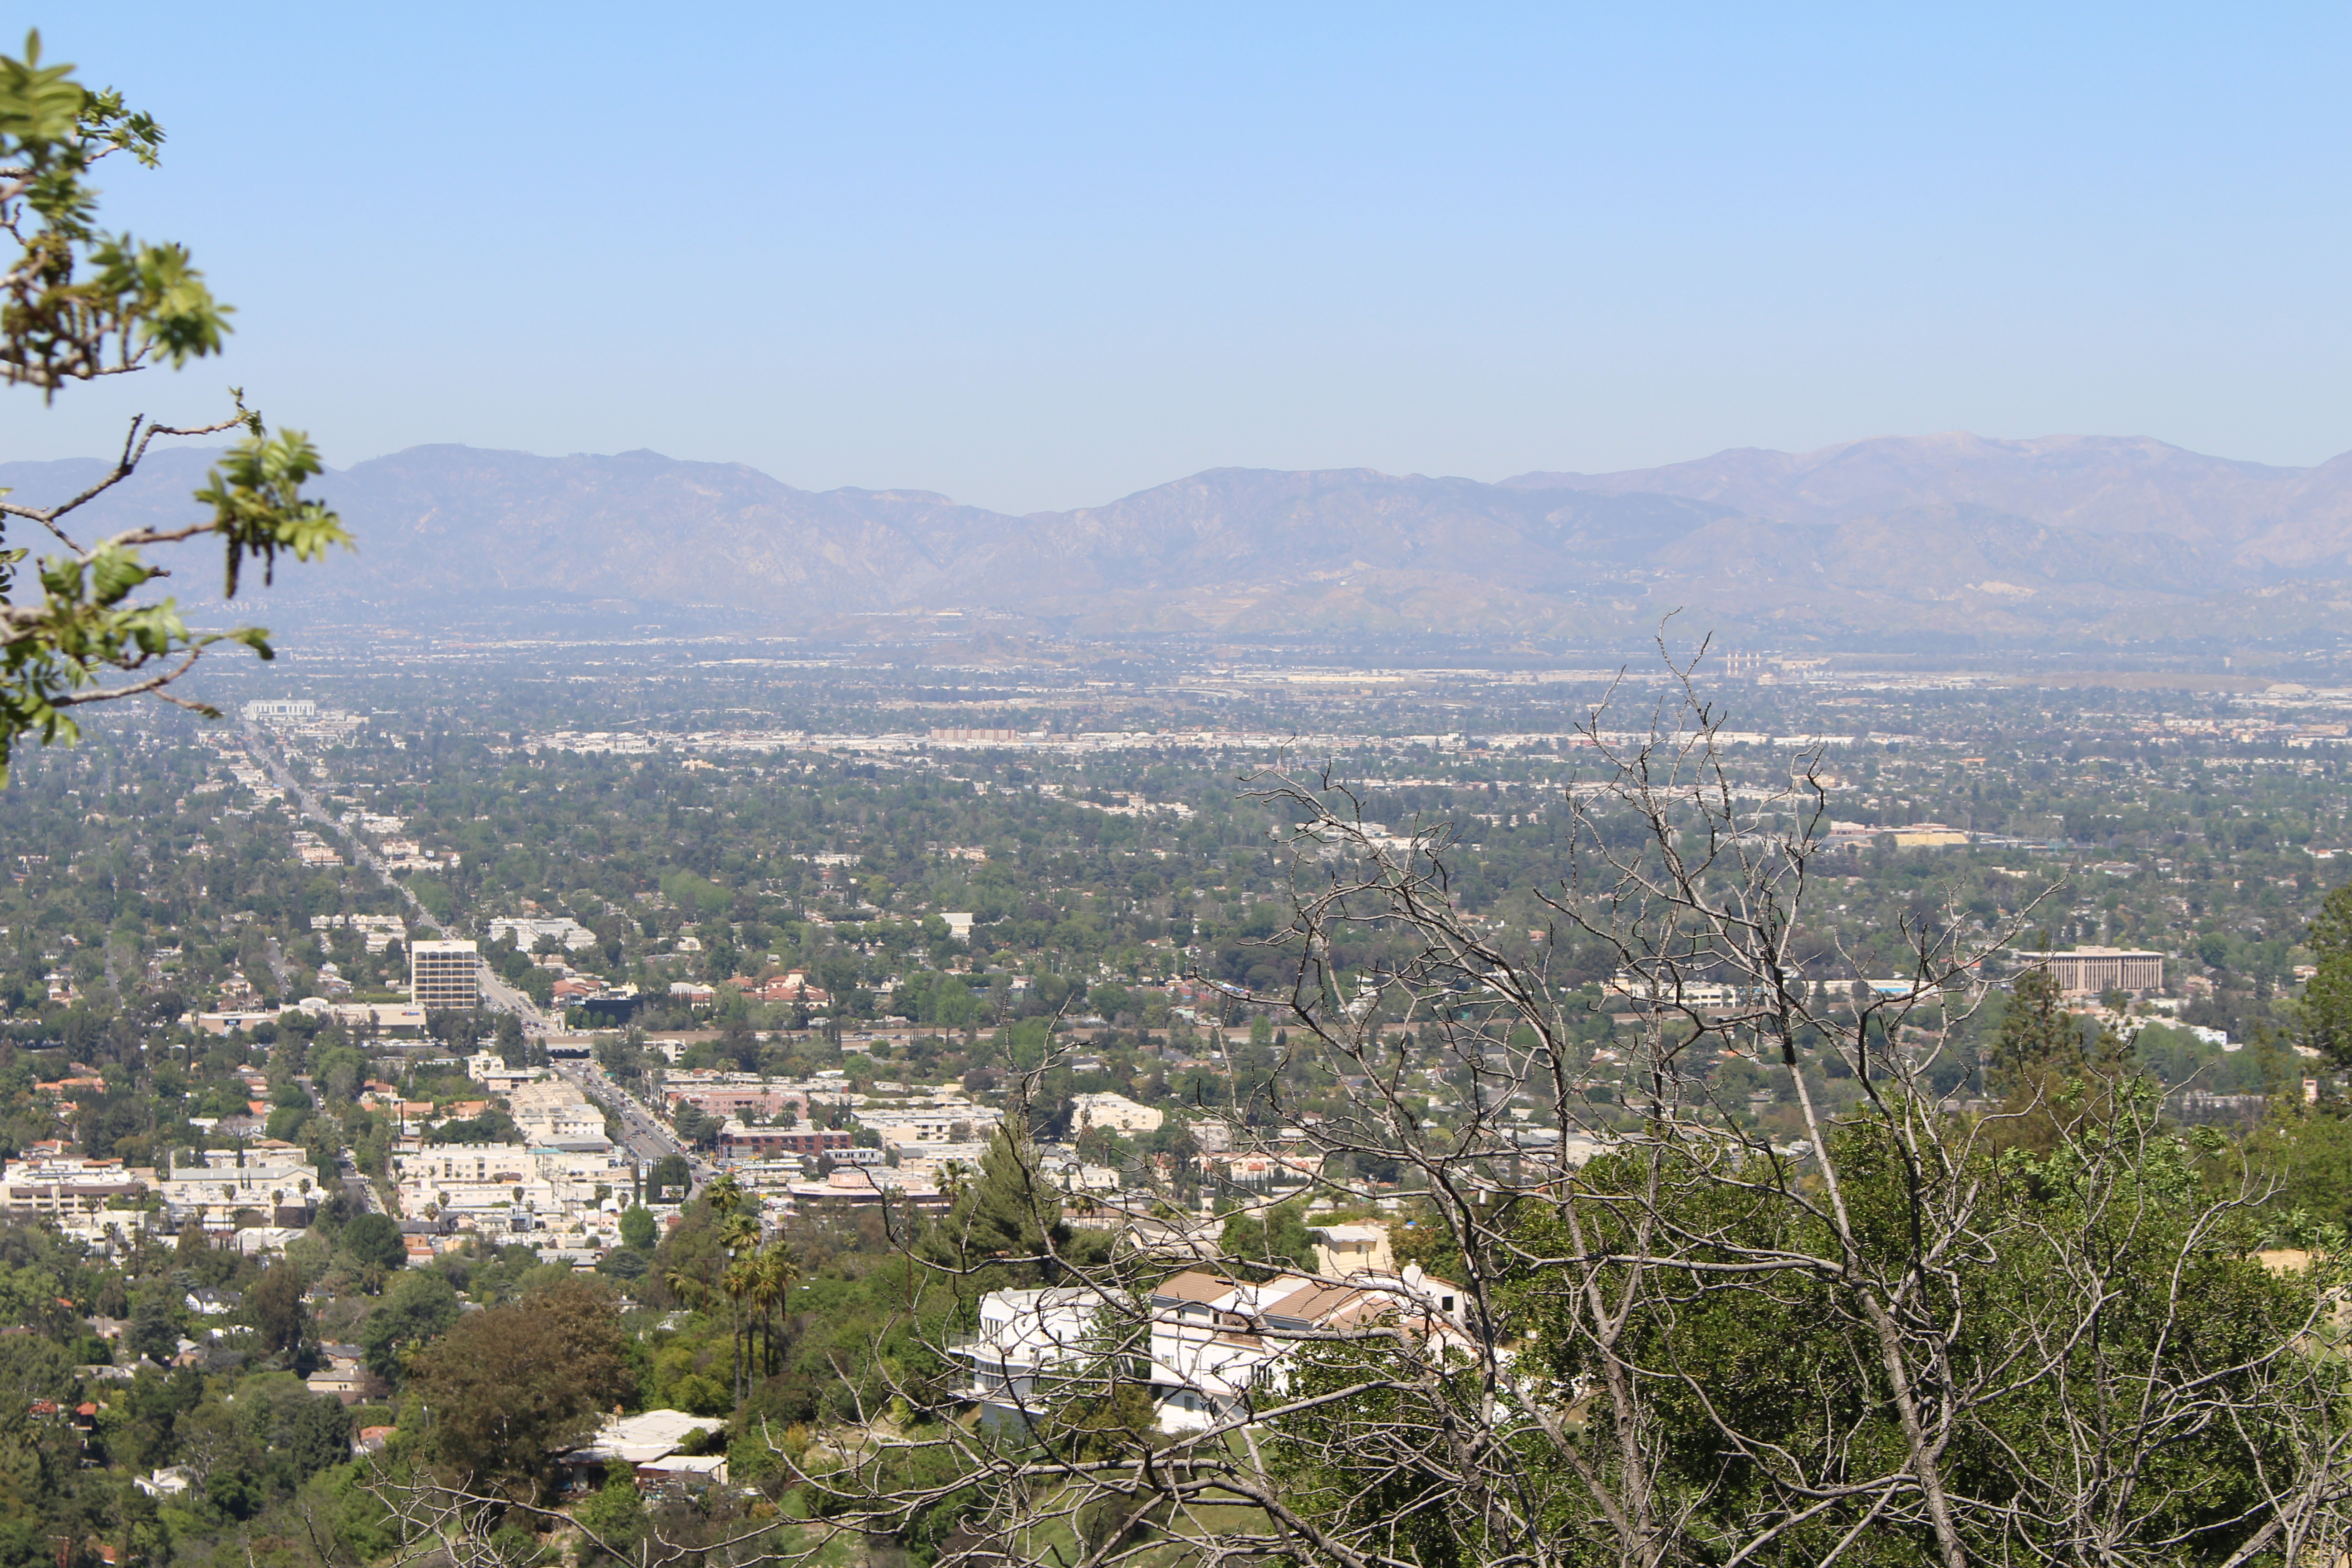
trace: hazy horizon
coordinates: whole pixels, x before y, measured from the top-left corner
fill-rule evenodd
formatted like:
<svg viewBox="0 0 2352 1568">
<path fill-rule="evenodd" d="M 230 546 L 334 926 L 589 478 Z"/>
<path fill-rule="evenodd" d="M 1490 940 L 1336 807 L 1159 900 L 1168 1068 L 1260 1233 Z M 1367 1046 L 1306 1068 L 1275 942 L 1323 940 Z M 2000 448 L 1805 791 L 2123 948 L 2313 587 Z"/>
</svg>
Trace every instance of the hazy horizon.
<svg viewBox="0 0 2352 1568">
<path fill-rule="evenodd" d="M 1495 474 L 1439 473 L 1360 463 L 1294 469 L 1251 463 L 1218 463 L 1148 480 L 1118 494 L 1078 500 L 1066 506 L 1014 511 L 929 487 L 885 482 L 817 486 L 744 459 L 718 456 L 697 456 L 645 447 L 595 450 L 560 451 L 459 440 L 420 442 L 347 459 L 329 458 L 329 472 L 345 471 L 424 447 L 446 447 L 553 460 L 567 458 L 605 459 L 647 453 L 667 461 L 743 467 L 795 489 L 818 495 L 836 490 L 934 494 L 957 503 L 1015 517 L 1055 514 L 1109 505 L 1206 473 L 1232 470 L 1273 473 L 1363 471 L 1395 479 L 1455 479 L 1493 486 L 1530 474 L 1570 474 L 1596 480 L 1650 473 L 1747 452 L 1801 459 L 1874 442 L 1923 442 L 1959 437 L 1999 446 L 2022 447 L 2058 441 L 2150 441 L 2211 461 L 2270 468 L 2285 472 L 2308 472 L 2352 452 L 2352 447 L 2308 463 L 2283 464 L 2192 447 L 2142 433 L 2051 432 L 2031 437 L 1998 437 L 1972 431 L 1878 432 L 1802 449 L 1745 445 L 1683 455 L 1643 466 L 1571 470 L 1547 464 Z M 112 456 L 92 451 L 17 459 L 0 457 L 0 468 L 27 462 L 111 463 Z M 158 439 L 152 451 L 219 451 L 221 437 L 204 441 Z"/>
<path fill-rule="evenodd" d="M 225 17 L 141 4 L 39 16 L 49 52 L 157 115 L 172 137 L 161 170 L 104 169 L 108 222 L 185 241 L 238 316 L 228 356 L 188 374 L 77 388 L 50 410 L 19 400 L 10 457 L 106 452 L 128 414 L 209 416 L 225 383 L 317 438 L 338 465 L 435 440 L 550 453 L 638 449 L 749 464 L 812 489 L 917 487 L 1013 513 L 1082 506 L 1217 465 L 1498 477 L 1533 469 L 1621 471 L 1749 446 L 1802 452 L 1875 431 L 2119 431 L 2269 464 L 2305 466 L 2352 447 L 2352 332 L 2340 277 L 2352 160 L 2331 79 L 2352 18 L 2317 11 L 2221 18 L 2094 8 L 1592 15 L 1511 6 L 1441 16 L 1387 12 L 794 11 L 728 5 L 653 18 L 617 7 L 409 8 L 385 15 L 260 5 Z"/>
</svg>

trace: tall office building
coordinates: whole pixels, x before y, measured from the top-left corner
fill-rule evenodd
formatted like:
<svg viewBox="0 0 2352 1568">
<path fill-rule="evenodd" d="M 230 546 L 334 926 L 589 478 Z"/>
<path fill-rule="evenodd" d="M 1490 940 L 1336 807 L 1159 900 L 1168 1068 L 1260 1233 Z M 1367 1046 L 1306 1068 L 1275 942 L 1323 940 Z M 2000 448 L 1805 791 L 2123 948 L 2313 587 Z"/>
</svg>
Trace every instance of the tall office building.
<svg viewBox="0 0 2352 1568">
<path fill-rule="evenodd" d="M 2164 955 L 2159 952 L 2085 946 L 2036 956 L 2048 966 L 2062 994 L 2071 997 L 2095 996 L 2110 989 L 2129 993 L 2151 993 L 2162 990 Z"/>
<path fill-rule="evenodd" d="M 417 941 L 409 944 L 412 1005 L 428 1011 L 454 1010 L 471 1011 L 480 1005 L 478 944 L 472 941 Z"/>
</svg>

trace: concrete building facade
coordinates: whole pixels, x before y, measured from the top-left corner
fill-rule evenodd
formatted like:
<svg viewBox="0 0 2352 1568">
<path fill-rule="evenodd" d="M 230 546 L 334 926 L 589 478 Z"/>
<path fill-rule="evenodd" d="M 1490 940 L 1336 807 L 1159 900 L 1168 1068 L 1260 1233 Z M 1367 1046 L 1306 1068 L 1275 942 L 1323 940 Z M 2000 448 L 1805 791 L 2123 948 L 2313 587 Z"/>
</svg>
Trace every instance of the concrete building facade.
<svg viewBox="0 0 2352 1568">
<path fill-rule="evenodd" d="M 2155 952 L 2103 947 L 2078 947 L 2071 951 L 2048 952 L 2043 958 L 2062 994 L 2074 997 L 2094 997 L 2111 990 L 2131 993 L 2152 993 L 2162 991 L 2164 954 Z"/>
<path fill-rule="evenodd" d="M 411 944 L 411 1004 L 428 1011 L 456 1010 L 473 1011 L 480 1005 L 478 945 L 473 941 L 420 941 Z"/>
</svg>

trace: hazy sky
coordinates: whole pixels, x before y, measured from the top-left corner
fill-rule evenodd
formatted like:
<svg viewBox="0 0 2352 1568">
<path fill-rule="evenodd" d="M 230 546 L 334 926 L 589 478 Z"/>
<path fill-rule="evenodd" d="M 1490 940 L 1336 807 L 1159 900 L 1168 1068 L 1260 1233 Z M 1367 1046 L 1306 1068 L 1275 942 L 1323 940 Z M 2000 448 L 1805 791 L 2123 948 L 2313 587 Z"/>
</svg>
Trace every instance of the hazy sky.
<svg viewBox="0 0 2352 1568">
<path fill-rule="evenodd" d="M 116 3 L 6 11 L 162 120 L 173 138 L 163 170 L 110 172 L 108 216 L 142 234 L 185 239 L 240 315 L 226 360 L 73 395 L 53 411 L 10 393 L 0 456 L 96 453 L 131 409 L 194 418 L 235 380 L 274 418 L 311 429 L 338 466 L 425 441 L 742 460 L 796 485 L 924 488 L 1012 510 L 1095 503 L 1209 466 L 1339 467 L 1469 475 L 1647 466 L 1738 445 L 1811 447 L 1876 433 L 2142 434 L 2229 456 L 2302 465 L 2352 447 L 2352 99 L 2345 7 L 1969 6 L 1074 6 L 322 5 Z"/>
</svg>

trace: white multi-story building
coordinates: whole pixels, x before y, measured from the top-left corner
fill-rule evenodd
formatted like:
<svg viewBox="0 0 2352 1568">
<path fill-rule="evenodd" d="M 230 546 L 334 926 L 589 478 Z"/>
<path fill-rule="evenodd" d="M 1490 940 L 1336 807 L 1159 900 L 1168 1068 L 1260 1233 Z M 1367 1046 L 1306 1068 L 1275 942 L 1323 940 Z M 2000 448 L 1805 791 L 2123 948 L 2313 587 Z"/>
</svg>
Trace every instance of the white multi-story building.
<svg viewBox="0 0 2352 1568">
<path fill-rule="evenodd" d="M 404 1214 L 451 1217 L 461 1226 L 495 1234 L 565 1228 L 586 1222 L 599 1206 L 598 1186 L 608 1195 L 629 1188 L 634 1169 L 630 1158 L 602 1140 L 600 1121 L 595 1147 L 558 1147 L 490 1142 L 431 1144 L 394 1153 L 391 1164 Z"/>
<path fill-rule="evenodd" d="M 509 1093 L 509 1102 L 514 1121 L 532 1145 L 585 1149 L 606 1149 L 604 1112 L 572 1083 L 557 1079 L 520 1085 Z"/>
<path fill-rule="evenodd" d="M 1155 1131 L 1161 1126 L 1164 1113 L 1114 1092 L 1078 1093 L 1073 1096 L 1073 1124 L 1080 1128 L 1099 1127 L 1125 1132 Z"/>
<path fill-rule="evenodd" d="M 409 949 L 411 971 L 411 1003 L 428 1011 L 474 1011 L 480 1004 L 478 944 L 472 941 L 429 940 L 414 942 Z"/>
<path fill-rule="evenodd" d="M 884 1145 L 911 1143 L 950 1143 L 988 1140 L 1003 1115 L 999 1109 L 942 1096 L 927 1102 L 893 1105 L 867 1103 L 857 1108 L 853 1113 L 857 1123 L 874 1130 Z"/>
<path fill-rule="evenodd" d="M 1402 1275 L 1361 1275 L 1343 1284 L 1285 1275 L 1257 1285 L 1192 1269 L 1160 1283 L 1150 1297 L 1150 1377 L 1163 1430 L 1196 1430 L 1249 1416 L 1253 1403 L 1279 1396 L 1287 1384 L 1290 1362 L 1309 1340 L 1285 1337 L 1393 1321 L 1426 1338 L 1475 1348 L 1466 1331 L 1467 1302 L 1459 1288 L 1410 1267 Z"/>
<path fill-rule="evenodd" d="M 247 1152 L 232 1150 L 205 1150 L 203 1164 L 161 1173 L 158 1186 L 167 1217 L 175 1227 L 194 1218 L 209 1230 L 233 1229 L 237 1211 L 250 1209 L 274 1218 L 276 1209 L 308 1206 L 320 1187 L 318 1172 L 292 1149 Z"/>
<path fill-rule="evenodd" d="M 1389 1321 L 1421 1338 L 1471 1350 L 1466 1300 L 1457 1287 L 1409 1268 L 1402 1275 L 1360 1274 L 1342 1284 L 1290 1275 L 1255 1284 L 1195 1269 L 1164 1279 L 1142 1302 L 1122 1300 L 1089 1288 L 995 1291 L 982 1299 L 978 1333 L 949 1349 L 973 1368 L 965 1396 L 1000 1414 L 1034 1416 L 1056 1396 L 1096 1376 L 1108 1357 L 1131 1363 L 1147 1350 L 1151 1390 L 1162 1430 L 1184 1432 L 1251 1418 L 1253 1405 L 1281 1395 L 1294 1356 L 1319 1332 Z"/>
<path fill-rule="evenodd" d="M 0 1207 L 12 1223 L 42 1223 L 107 1254 L 145 1228 L 147 1216 L 138 1206 L 150 1191 L 146 1181 L 131 1175 L 119 1160 L 37 1159 L 6 1162 L 0 1169 Z"/>
<path fill-rule="evenodd" d="M 1740 1007 L 1746 997 L 1740 987 L 1725 983 L 1645 974 L 1631 970 L 1619 970 L 1606 982 L 1605 992 L 1610 998 L 1638 1008 L 1662 1008 L 1681 1007 L 1702 1011 L 1727 1011 Z"/>
<path fill-rule="evenodd" d="M 504 917 L 492 920 L 488 926 L 488 939 L 494 942 L 506 936 L 518 950 L 527 953 L 535 952 L 541 939 L 553 938 L 568 951 L 581 952 L 597 945 L 595 933 L 569 917 Z"/>
<path fill-rule="evenodd" d="M 468 1055 L 465 1059 L 467 1073 L 469 1078 L 497 1093 L 509 1093 L 520 1087 L 547 1079 L 551 1070 L 543 1067 L 515 1068 L 508 1066 L 503 1056 L 495 1051 L 479 1051 Z"/>
<path fill-rule="evenodd" d="M 977 1332 L 949 1346 L 950 1353 L 971 1363 L 971 1380 L 962 1393 L 992 1412 L 1008 1415 L 1036 1415 L 1063 1390 L 1060 1385 L 1083 1375 L 1087 1363 L 1116 1342 L 1115 1313 L 1102 1294 L 1087 1287 L 1034 1289 L 1006 1289 L 989 1292 L 980 1303 Z"/>
<path fill-rule="evenodd" d="M 1313 1227 L 1318 1270 L 1324 1277 L 1338 1279 L 1392 1273 L 1394 1267 L 1388 1226 L 1383 1224 L 1333 1224 Z"/>
<path fill-rule="evenodd" d="M 298 1012 L 348 1026 L 372 1026 L 380 1030 L 423 1029 L 425 1008 L 410 1004 L 331 1002 L 323 997 L 307 997 L 278 1013 Z M 225 1021 L 222 1027 L 212 1032 L 224 1032 L 239 1015 L 203 1015 L 198 1020 L 200 1026 L 211 1027 L 205 1020 L 217 1017 Z"/>
<path fill-rule="evenodd" d="M 380 954 L 394 942 L 406 942 L 408 934 L 404 921 L 397 915 L 343 914 L 331 916 L 322 915 L 311 917 L 310 925 L 313 931 L 357 930 L 362 933 L 365 951 L 371 954 Z"/>
<path fill-rule="evenodd" d="M 2162 990 L 2164 955 L 2158 952 L 2080 945 L 2073 950 L 2037 954 L 2032 962 L 2047 966 L 2063 994 L 2071 997 L 2096 996 L 2111 989 L 2129 993 L 2150 993 Z"/>
</svg>

